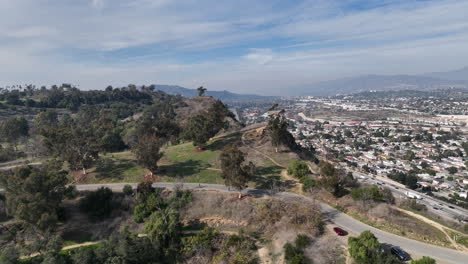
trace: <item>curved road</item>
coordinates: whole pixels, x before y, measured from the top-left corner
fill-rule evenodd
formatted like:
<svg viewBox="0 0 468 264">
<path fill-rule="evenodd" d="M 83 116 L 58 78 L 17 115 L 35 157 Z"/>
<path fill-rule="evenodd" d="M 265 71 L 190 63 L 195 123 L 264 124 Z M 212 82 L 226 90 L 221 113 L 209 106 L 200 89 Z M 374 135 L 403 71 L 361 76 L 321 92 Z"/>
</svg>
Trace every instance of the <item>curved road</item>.
<svg viewBox="0 0 468 264">
<path fill-rule="evenodd" d="M 366 230 L 370 230 L 378 238 L 380 242 L 398 246 L 412 254 L 414 257 L 429 256 L 443 263 L 463 264 L 468 262 L 468 253 L 432 245 L 409 239 L 386 232 L 367 225 L 357 220 L 322 202 L 317 201 L 307 197 L 292 193 L 283 192 L 275 195 L 280 196 L 319 202 L 322 209 L 323 216 L 337 225 L 342 227 L 351 233 L 358 234 Z M 230 190 L 224 185 L 211 184 L 185 183 L 181 184 L 175 183 L 158 183 L 153 185 L 154 187 L 169 188 L 173 188 L 177 186 L 188 189 L 212 190 L 226 192 L 235 192 Z M 90 191 L 98 189 L 100 187 L 107 187 L 115 191 L 121 191 L 126 183 L 117 183 L 113 184 L 101 184 L 75 185 L 79 191 Z M 244 191 L 251 195 L 257 196 L 270 195 L 266 190 L 253 189 L 249 188 Z M 136 188 L 137 184 L 129 184 Z"/>
</svg>

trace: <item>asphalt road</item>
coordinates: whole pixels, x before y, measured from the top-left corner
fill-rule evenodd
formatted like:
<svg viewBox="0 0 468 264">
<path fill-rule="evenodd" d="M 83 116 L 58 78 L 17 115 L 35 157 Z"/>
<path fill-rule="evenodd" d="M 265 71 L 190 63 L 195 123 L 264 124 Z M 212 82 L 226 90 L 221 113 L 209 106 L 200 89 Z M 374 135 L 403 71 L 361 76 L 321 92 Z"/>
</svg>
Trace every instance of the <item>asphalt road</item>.
<svg viewBox="0 0 468 264">
<path fill-rule="evenodd" d="M 358 234 L 366 230 L 370 230 L 378 238 L 380 242 L 389 244 L 400 247 L 412 255 L 418 257 L 425 256 L 429 256 L 444 263 L 463 264 L 468 263 L 468 253 L 466 253 L 450 249 L 436 246 L 405 238 L 386 232 L 380 230 L 367 225 L 353 218 L 322 202 L 319 202 L 322 209 L 322 213 L 325 218 L 351 233 Z M 222 185 L 189 183 L 179 184 L 181 188 L 191 189 L 212 190 L 226 192 L 235 192 Z M 115 191 L 121 191 L 125 183 L 119 183 L 115 184 L 103 184 L 81 185 L 76 186 L 79 191 L 90 191 L 95 190 L 102 186 L 108 187 Z M 254 196 L 269 195 L 268 191 L 255 189 L 247 189 L 243 192 Z M 292 193 L 283 192 L 274 195 L 286 197 L 293 197 L 297 199 L 313 200 L 310 198 Z M 173 188 L 178 184 L 170 183 L 156 183 L 154 187 Z M 134 187 L 138 184 L 130 184 Z"/>
</svg>

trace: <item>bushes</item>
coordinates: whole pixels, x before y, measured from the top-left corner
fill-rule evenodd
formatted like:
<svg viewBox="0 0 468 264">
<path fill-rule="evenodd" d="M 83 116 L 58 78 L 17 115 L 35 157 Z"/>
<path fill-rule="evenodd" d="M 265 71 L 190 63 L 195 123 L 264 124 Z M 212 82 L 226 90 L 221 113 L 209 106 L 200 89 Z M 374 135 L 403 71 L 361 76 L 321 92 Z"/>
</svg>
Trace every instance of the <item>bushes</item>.
<svg viewBox="0 0 468 264">
<path fill-rule="evenodd" d="M 240 232 L 239 235 L 231 235 L 226 239 L 222 245 L 221 249 L 221 253 L 219 257 L 220 263 L 245 264 L 255 264 L 259 262 L 254 252 L 257 248 L 254 241 L 251 238 Z"/>
<path fill-rule="evenodd" d="M 301 179 L 306 176 L 310 173 L 310 171 L 306 163 L 302 161 L 294 160 L 289 166 L 287 170 L 287 173 L 295 178 L 300 179 Z"/>
<path fill-rule="evenodd" d="M 392 255 L 383 251 L 382 246 L 378 240 L 371 231 L 364 231 L 357 237 L 349 237 L 348 242 L 348 249 L 351 257 L 354 259 L 355 263 L 365 264 L 386 263 L 401 263 Z"/>
<path fill-rule="evenodd" d="M 311 191 L 316 185 L 315 179 L 314 181 L 310 176 L 306 177 L 308 176 L 301 178 L 300 182 L 302 185 L 302 191 L 305 192 Z"/>
<path fill-rule="evenodd" d="M 414 189 L 416 184 L 418 180 L 417 176 L 411 173 L 407 174 L 400 172 L 395 172 L 388 174 L 388 178 L 389 178 L 403 184 L 408 187 L 412 189 Z"/>
<path fill-rule="evenodd" d="M 126 184 L 123 188 L 123 193 L 128 196 L 133 194 L 133 190 L 132 186 L 127 184 L 127 186 Z"/>
<path fill-rule="evenodd" d="M 106 187 L 100 187 L 97 191 L 87 194 L 80 202 L 79 208 L 83 211 L 88 215 L 91 220 L 96 221 L 102 220 L 110 216 L 113 208 L 112 203 L 113 191 Z"/>
<path fill-rule="evenodd" d="M 26 157 L 25 153 L 20 151 L 19 152 L 15 151 L 13 147 L 10 146 L 5 148 L 1 145 L 0 146 L 0 162 L 5 162 L 14 160 L 19 158 L 23 158 Z"/>
<path fill-rule="evenodd" d="M 420 259 L 418 260 L 413 260 L 412 259 L 411 264 L 436 264 L 436 261 L 433 259 L 429 257 L 425 256 Z"/>
<path fill-rule="evenodd" d="M 214 228 L 210 227 L 205 227 L 204 229 L 193 236 L 187 237 L 183 242 L 183 250 L 186 255 L 192 256 L 198 253 L 202 253 L 208 251 L 213 251 L 214 248 L 216 248 L 218 240 L 220 240 L 220 235 Z"/>
<path fill-rule="evenodd" d="M 312 188 L 316 186 L 316 184 L 314 180 L 310 177 L 310 171 L 308 165 L 303 161 L 294 160 L 289 166 L 287 170 L 287 173 L 295 178 L 299 180 L 302 185 L 302 191 L 306 192 L 311 190 Z"/>
<path fill-rule="evenodd" d="M 394 203 L 394 198 L 390 190 L 386 189 L 382 190 L 380 190 L 377 186 L 373 185 L 372 186 L 356 188 L 351 191 L 351 195 L 354 200 L 371 201 L 381 202 Z"/>
<path fill-rule="evenodd" d="M 401 207 L 405 207 L 411 210 L 422 212 L 420 211 L 427 211 L 427 207 L 423 204 L 418 204 L 416 200 L 411 199 L 409 200 L 404 200 L 401 205 L 403 206 Z"/>
<path fill-rule="evenodd" d="M 285 255 L 285 260 L 287 264 L 305 264 L 311 262 L 305 257 L 304 253 L 304 249 L 308 246 L 310 245 L 311 241 L 309 237 L 305 235 L 298 235 L 295 240 L 294 245 L 290 243 L 289 242 L 284 245 Z"/>
<path fill-rule="evenodd" d="M 151 213 L 157 210 L 168 208 L 179 210 L 183 208 L 192 201 L 192 194 L 190 190 L 182 190 L 177 188 L 173 191 L 171 196 L 167 199 L 163 199 L 161 190 L 152 188 L 151 185 L 140 183 L 137 188 L 138 192 L 137 198 L 138 204 L 134 208 L 134 220 L 138 223 L 142 223 L 144 219 L 151 215 Z"/>
</svg>

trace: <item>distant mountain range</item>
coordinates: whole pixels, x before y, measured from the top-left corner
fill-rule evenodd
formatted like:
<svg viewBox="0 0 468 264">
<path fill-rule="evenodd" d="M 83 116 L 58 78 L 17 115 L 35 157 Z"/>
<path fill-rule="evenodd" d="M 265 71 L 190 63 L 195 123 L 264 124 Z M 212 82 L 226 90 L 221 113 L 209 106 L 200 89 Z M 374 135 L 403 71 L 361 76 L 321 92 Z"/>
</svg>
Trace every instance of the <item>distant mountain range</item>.
<svg viewBox="0 0 468 264">
<path fill-rule="evenodd" d="M 426 74 L 423 76 L 428 76 L 430 77 L 448 80 L 454 80 L 458 81 L 459 80 L 463 80 L 468 81 L 468 66 L 461 69 L 452 71 L 444 72 L 435 72 Z"/>
<path fill-rule="evenodd" d="M 373 90 L 379 91 L 398 90 L 420 90 L 424 91 L 437 89 L 454 88 L 468 88 L 468 67 L 458 70 L 446 72 L 438 72 L 421 75 L 368 75 L 320 82 L 312 84 L 308 88 L 297 89 L 300 95 L 314 95 L 321 96 L 326 95 L 347 94 L 356 93 Z"/>
<path fill-rule="evenodd" d="M 250 100 L 270 98 L 267 96 L 263 96 L 252 94 L 240 94 L 234 93 L 227 91 L 221 91 L 207 90 L 206 95 L 225 101 L 234 100 Z M 175 85 L 155 85 L 155 90 L 159 90 L 169 94 L 177 95 L 177 94 L 181 95 L 185 97 L 191 97 L 198 96 L 198 91 L 195 89 L 190 89 Z"/>
</svg>

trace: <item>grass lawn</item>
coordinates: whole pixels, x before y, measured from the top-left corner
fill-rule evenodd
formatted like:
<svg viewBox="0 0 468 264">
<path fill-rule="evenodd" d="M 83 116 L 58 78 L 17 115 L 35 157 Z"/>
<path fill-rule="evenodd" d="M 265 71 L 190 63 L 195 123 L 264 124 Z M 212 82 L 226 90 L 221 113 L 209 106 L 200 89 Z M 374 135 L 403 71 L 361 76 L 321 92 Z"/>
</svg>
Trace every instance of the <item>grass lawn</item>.
<svg viewBox="0 0 468 264">
<path fill-rule="evenodd" d="M 159 162 L 160 170 L 157 174 L 160 181 L 167 182 L 197 182 L 204 183 L 223 184 L 218 157 L 222 150 L 227 144 L 232 143 L 239 142 L 240 134 L 235 133 L 230 135 L 218 138 L 209 142 L 203 151 L 198 151 L 196 147 L 190 142 L 177 145 L 169 146 L 163 148 L 164 155 Z M 90 169 L 85 183 L 97 183 L 136 182 L 141 182 L 148 171 L 138 165 L 133 154 L 129 151 L 122 152 L 103 154 L 95 168 Z M 263 188 L 269 189 L 275 181 L 277 183 L 282 180 L 280 175 L 282 168 L 274 164 L 267 158 L 260 160 L 255 160 L 257 171 L 255 178 L 249 183 L 249 187 Z"/>
<path fill-rule="evenodd" d="M 224 137 L 218 138 L 208 143 L 204 151 L 197 151 L 195 146 L 190 142 L 172 146 L 163 147 L 164 157 L 159 161 L 160 168 L 160 172 L 156 174 L 160 177 L 160 181 L 169 182 L 177 182 L 179 181 L 190 182 L 213 183 L 222 184 L 221 173 L 219 169 L 218 158 L 219 154 L 224 146 L 240 139 L 240 134 L 233 134 Z M 133 154 L 129 151 L 123 152 L 109 153 L 102 156 L 96 167 L 89 170 L 89 174 L 84 182 L 91 183 L 134 182 L 141 182 L 147 172 L 145 169 L 138 165 Z"/>
</svg>

